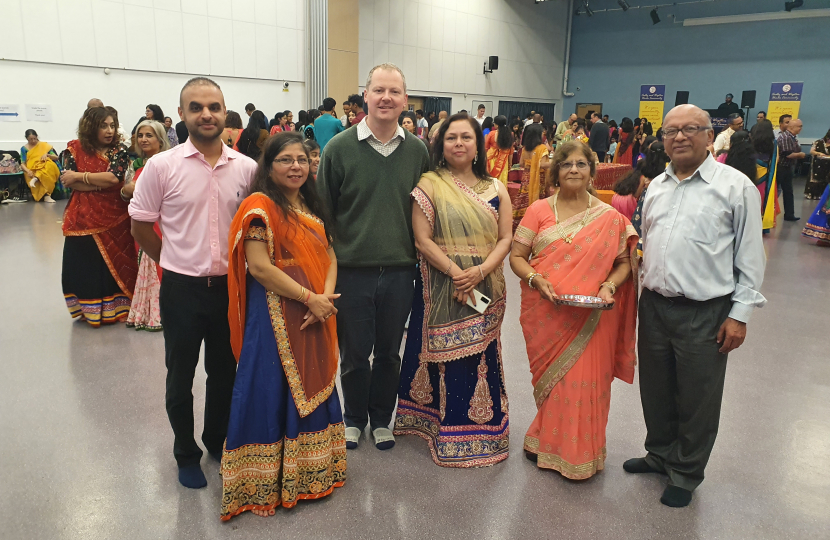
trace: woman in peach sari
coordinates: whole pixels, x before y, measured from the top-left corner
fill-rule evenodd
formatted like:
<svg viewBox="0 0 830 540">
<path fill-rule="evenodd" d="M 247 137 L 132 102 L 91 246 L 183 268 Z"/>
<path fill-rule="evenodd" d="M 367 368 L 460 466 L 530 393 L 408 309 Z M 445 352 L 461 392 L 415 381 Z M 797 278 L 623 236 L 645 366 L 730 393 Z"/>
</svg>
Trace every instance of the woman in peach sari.
<svg viewBox="0 0 830 540">
<path fill-rule="evenodd" d="M 487 172 L 490 176 L 499 180 L 507 186 L 508 174 L 512 164 L 513 145 L 514 141 L 511 131 L 507 128 L 507 118 L 502 115 L 495 117 L 493 129 L 485 136 L 485 148 L 487 159 Z"/>
<path fill-rule="evenodd" d="M 554 157 L 551 176 L 559 189 L 557 194 L 531 205 L 516 232 L 510 259 L 512 269 L 522 280 L 521 323 L 526 342 L 538 412 L 524 439 L 525 454 L 540 467 L 556 470 L 569 479 L 587 479 L 603 468 L 606 455 L 605 432 L 609 412 L 611 383 L 615 377 L 632 384 L 635 365 L 636 295 L 632 275 L 637 236 L 629 221 L 613 208 L 590 195 L 587 190 L 596 169 L 589 147 L 574 140 L 560 145 Z M 614 304 L 608 311 L 554 304 L 559 294 L 593 295 Z"/>
</svg>

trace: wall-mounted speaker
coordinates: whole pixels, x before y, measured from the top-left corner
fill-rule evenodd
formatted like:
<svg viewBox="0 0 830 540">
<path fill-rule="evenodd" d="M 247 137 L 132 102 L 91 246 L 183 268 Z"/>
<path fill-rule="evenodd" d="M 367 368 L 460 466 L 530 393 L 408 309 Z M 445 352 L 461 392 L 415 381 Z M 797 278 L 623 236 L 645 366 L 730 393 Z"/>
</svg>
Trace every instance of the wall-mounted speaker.
<svg viewBox="0 0 830 540">
<path fill-rule="evenodd" d="M 742 95 L 741 104 L 741 108 L 746 108 L 755 109 L 756 90 L 752 90 L 750 91 L 743 91 Z"/>
<path fill-rule="evenodd" d="M 689 96 L 689 91 L 677 91 L 676 96 L 675 106 L 686 104 L 688 104 Z"/>
<path fill-rule="evenodd" d="M 489 56 L 489 69 L 492 70 L 498 70 L 499 58 L 498 56 Z"/>
</svg>

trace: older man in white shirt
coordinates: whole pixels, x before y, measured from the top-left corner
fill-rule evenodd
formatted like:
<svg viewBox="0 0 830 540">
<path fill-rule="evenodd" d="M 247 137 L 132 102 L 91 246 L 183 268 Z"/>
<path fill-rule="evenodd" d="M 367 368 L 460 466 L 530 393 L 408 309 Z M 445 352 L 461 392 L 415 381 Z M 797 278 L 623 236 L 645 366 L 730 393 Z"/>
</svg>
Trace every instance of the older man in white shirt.
<svg viewBox="0 0 830 540">
<path fill-rule="evenodd" d="M 668 483 L 660 502 L 676 508 L 689 505 L 693 490 L 703 481 L 704 473 L 717 434 L 728 353 L 744 343 L 747 323 L 754 308 L 764 307 L 766 300 L 760 292 L 765 266 L 759 191 L 745 175 L 716 161 L 707 150 L 712 141 L 712 125 L 708 114 L 694 105 L 682 105 L 670 110 L 663 125 L 663 138 L 671 163 L 665 173 L 652 180 L 643 204 L 642 238 L 643 244 L 643 290 L 639 307 L 640 392 L 647 430 L 645 457 L 627 460 L 623 467 L 630 473 L 656 472 L 668 475 Z"/>
</svg>

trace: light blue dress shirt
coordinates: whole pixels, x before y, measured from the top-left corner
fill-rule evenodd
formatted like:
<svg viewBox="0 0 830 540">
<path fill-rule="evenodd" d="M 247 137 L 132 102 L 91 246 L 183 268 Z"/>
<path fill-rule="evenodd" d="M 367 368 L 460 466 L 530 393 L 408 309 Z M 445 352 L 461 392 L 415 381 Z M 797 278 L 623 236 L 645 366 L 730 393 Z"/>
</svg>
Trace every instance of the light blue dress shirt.
<svg viewBox="0 0 830 540">
<path fill-rule="evenodd" d="M 694 174 L 682 181 L 678 180 L 671 165 L 650 183 L 643 205 L 642 224 L 643 259 L 643 286 L 666 297 L 682 296 L 699 302 L 731 294 L 733 302 L 729 317 L 747 323 L 754 307 L 762 307 L 767 303 L 760 290 L 764 274 L 766 259 L 762 238 L 761 202 L 759 191 L 744 174 L 731 167 L 717 162 L 710 154 Z"/>
</svg>

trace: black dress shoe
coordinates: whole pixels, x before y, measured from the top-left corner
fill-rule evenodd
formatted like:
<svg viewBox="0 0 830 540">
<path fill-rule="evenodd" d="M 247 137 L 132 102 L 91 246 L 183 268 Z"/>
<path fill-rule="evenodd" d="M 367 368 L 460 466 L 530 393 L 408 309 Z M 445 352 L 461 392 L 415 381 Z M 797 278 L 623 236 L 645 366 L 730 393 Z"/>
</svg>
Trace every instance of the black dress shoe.
<svg viewBox="0 0 830 540">
<path fill-rule="evenodd" d="M 665 489 L 661 497 L 660 502 L 668 507 L 679 508 L 688 506 L 692 499 L 692 492 L 688 490 L 672 485 L 668 485 Z"/>
<path fill-rule="evenodd" d="M 799 221 L 802 218 L 793 216 L 794 217 L 786 217 L 785 216 L 784 221 L 795 222 Z"/>
<path fill-rule="evenodd" d="M 645 458 L 633 458 L 624 462 L 623 467 L 625 471 L 634 474 L 651 473 L 666 474 L 665 471 L 653 468 L 646 462 Z"/>
<path fill-rule="evenodd" d="M 529 451 L 525 450 L 525 457 L 529 460 L 535 463 L 538 462 L 538 455 Z"/>
</svg>

